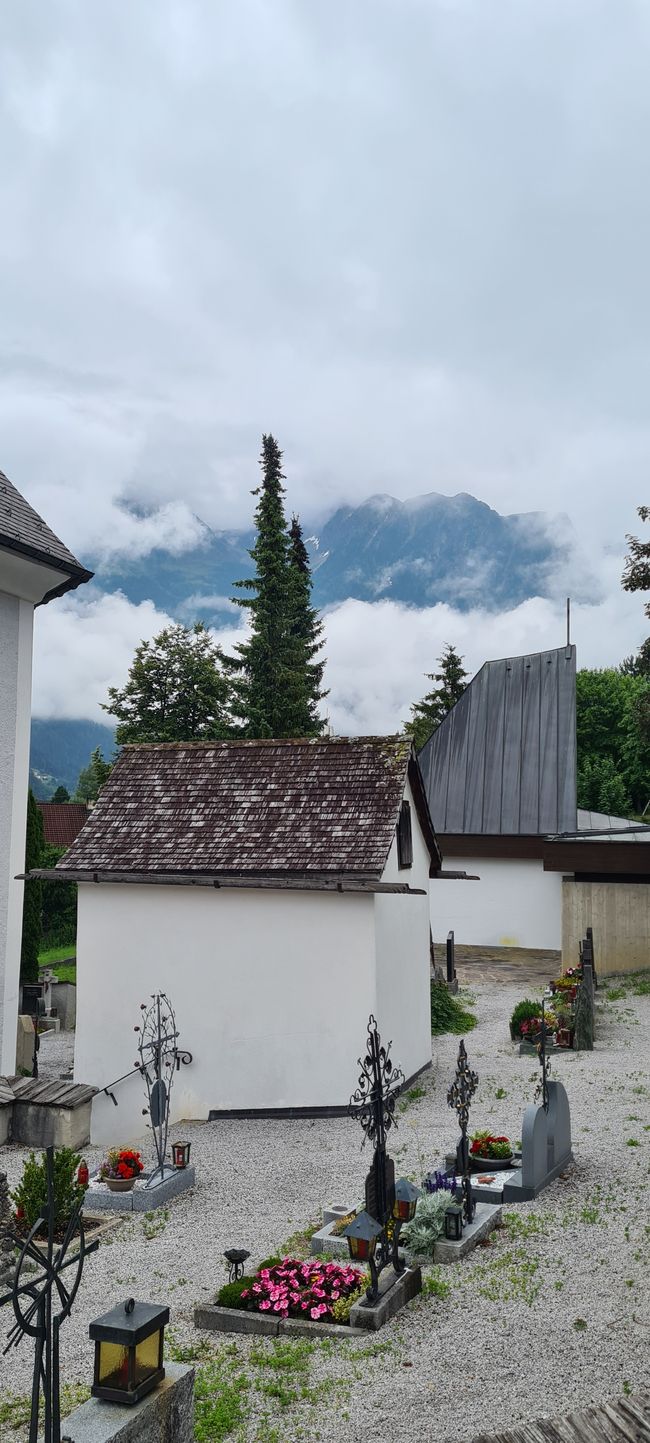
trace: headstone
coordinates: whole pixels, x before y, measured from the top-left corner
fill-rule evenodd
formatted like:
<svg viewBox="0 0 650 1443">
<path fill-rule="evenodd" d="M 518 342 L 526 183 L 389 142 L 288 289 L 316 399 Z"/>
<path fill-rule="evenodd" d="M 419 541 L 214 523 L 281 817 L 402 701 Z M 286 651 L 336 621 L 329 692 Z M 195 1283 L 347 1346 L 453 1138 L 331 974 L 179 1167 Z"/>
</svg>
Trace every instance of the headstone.
<svg viewBox="0 0 650 1443">
<path fill-rule="evenodd" d="M 576 1000 L 574 1036 L 574 1047 L 576 1051 L 587 1050 L 593 1050 L 594 1040 L 594 992 L 593 969 L 591 964 L 588 960 L 589 952 L 584 948 L 582 979 L 579 985 Z"/>
<path fill-rule="evenodd" d="M 18 1017 L 16 1059 L 16 1073 L 22 1076 L 26 1075 L 31 1077 L 33 1068 L 34 1050 L 34 1038 L 35 1026 L 33 1017 L 22 1013 Z"/>
<path fill-rule="evenodd" d="M 522 1126 L 522 1156 L 521 1171 L 504 1183 L 503 1202 L 527 1201 L 533 1198 L 556 1177 L 572 1160 L 570 1110 L 566 1091 L 560 1082 L 549 1080 L 547 1085 L 549 1101 L 548 1111 L 533 1104 L 526 1109 Z"/>
<path fill-rule="evenodd" d="M 448 934 L 446 944 L 446 979 L 449 990 L 453 993 L 457 993 L 458 989 L 458 984 L 455 965 L 455 935 L 452 929 Z"/>
</svg>

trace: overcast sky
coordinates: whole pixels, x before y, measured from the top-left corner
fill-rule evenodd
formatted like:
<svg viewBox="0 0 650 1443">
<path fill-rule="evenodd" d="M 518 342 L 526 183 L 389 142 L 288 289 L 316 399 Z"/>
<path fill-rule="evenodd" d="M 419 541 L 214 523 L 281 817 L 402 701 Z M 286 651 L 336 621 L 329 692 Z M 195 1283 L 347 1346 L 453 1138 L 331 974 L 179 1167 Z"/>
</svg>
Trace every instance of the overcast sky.
<svg viewBox="0 0 650 1443">
<path fill-rule="evenodd" d="M 21 0 L 0 10 L 0 465 L 83 560 L 105 541 L 142 555 L 161 538 L 181 548 L 195 539 L 194 511 L 215 527 L 248 524 L 261 432 L 273 429 L 284 450 L 290 498 L 311 525 L 336 504 L 386 490 L 397 496 L 466 490 L 504 511 L 568 512 L 594 566 L 617 590 L 625 532 L 635 527 L 650 462 L 650 186 L 650 5 L 644 0 L 159 0 L 108 6 L 85 0 Z M 640 599 L 615 596 L 608 624 L 594 612 L 584 623 L 585 652 L 605 661 L 637 645 L 644 634 Z M 126 499 L 160 510 L 144 524 L 118 507 Z M 353 645 L 358 621 L 347 609 L 344 639 Z M 66 632 L 61 606 L 46 625 Z M 433 659 L 418 652 L 413 682 Z M 548 618 L 539 613 L 538 644 L 544 644 Z"/>
</svg>

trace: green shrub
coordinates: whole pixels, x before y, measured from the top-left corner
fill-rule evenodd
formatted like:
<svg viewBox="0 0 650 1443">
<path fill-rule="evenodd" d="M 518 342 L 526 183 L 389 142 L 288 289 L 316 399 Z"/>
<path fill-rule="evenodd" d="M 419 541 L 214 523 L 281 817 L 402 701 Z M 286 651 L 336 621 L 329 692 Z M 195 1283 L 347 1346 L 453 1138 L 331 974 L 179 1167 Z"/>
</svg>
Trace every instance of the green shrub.
<svg viewBox="0 0 650 1443">
<path fill-rule="evenodd" d="M 363 1282 L 359 1289 L 345 1298 L 341 1297 L 334 1302 L 332 1306 L 332 1311 L 333 1319 L 335 1323 L 344 1325 L 349 1323 L 350 1312 L 354 1304 L 363 1298 L 368 1281 L 367 1277 Z"/>
<path fill-rule="evenodd" d="M 32 1150 L 24 1164 L 22 1176 L 16 1190 L 11 1195 L 19 1222 L 29 1230 L 43 1214 L 47 1201 L 46 1165 L 45 1153 L 39 1161 Z M 70 1148 L 59 1148 L 54 1151 L 54 1227 L 57 1232 L 66 1228 L 78 1200 L 84 1196 L 85 1189 L 76 1183 L 76 1173 L 82 1158 Z"/>
<path fill-rule="evenodd" d="M 401 1239 L 414 1258 L 432 1259 L 434 1244 L 444 1231 L 444 1219 L 445 1211 L 450 1202 L 450 1195 L 445 1189 L 432 1194 L 424 1193 L 418 1199 L 415 1217 L 402 1231 Z"/>
<path fill-rule="evenodd" d="M 444 982 L 431 981 L 431 1029 L 432 1035 L 440 1035 L 446 1033 L 461 1034 L 472 1029 L 476 1026 L 477 1020 L 473 1013 L 467 1011 L 457 997 L 451 994 Z"/>
<path fill-rule="evenodd" d="M 217 1301 L 218 1305 L 228 1308 L 239 1308 L 243 1306 L 241 1302 L 241 1294 L 244 1289 L 250 1288 L 255 1280 L 254 1276 L 244 1276 L 236 1281 L 230 1282 L 222 1286 L 217 1296 Z"/>
<path fill-rule="evenodd" d="M 530 999 L 524 999 L 516 1005 L 511 1017 L 510 1024 L 514 1037 L 521 1037 L 521 1023 L 541 1016 L 541 1003 L 533 1001 Z"/>
<path fill-rule="evenodd" d="M 260 1272 L 264 1269 L 270 1269 L 279 1265 L 283 1262 L 283 1257 L 280 1255 L 272 1255 L 261 1262 L 258 1266 L 257 1272 Z"/>
</svg>

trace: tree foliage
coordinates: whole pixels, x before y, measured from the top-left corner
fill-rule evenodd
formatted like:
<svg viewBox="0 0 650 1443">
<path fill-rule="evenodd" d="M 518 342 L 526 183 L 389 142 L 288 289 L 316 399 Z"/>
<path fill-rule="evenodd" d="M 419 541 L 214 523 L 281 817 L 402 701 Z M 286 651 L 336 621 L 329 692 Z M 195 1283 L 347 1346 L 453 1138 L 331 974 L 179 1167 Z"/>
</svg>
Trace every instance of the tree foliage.
<svg viewBox="0 0 650 1443">
<path fill-rule="evenodd" d="M 42 941 L 44 946 L 53 947 L 74 944 L 76 939 L 77 907 L 77 885 L 73 882 L 58 882 L 43 880 L 42 885 Z M 67 849 L 45 843 L 41 865 L 45 868 L 54 868 Z"/>
<path fill-rule="evenodd" d="M 130 743 L 181 742 L 225 738 L 229 733 L 228 701 L 230 688 L 222 669 L 223 654 L 201 622 L 188 627 L 178 623 L 166 628 L 150 641 L 143 641 L 137 648 L 124 689 L 109 688 L 109 701 L 103 708 L 117 718 L 116 739 L 118 745 Z"/>
<path fill-rule="evenodd" d="M 51 799 L 52 802 L 57 803 L 66 803 L 70 802 L 70 795 L 68 789 L 63 785 L 59 785 L 56 789 Z"/>
<path fill-rule="evenodd" d="M 432 733 L 439 725 L 464 692 L 467 674 L 462 664 L 463 659 L 456 651 L 452 644 L 447 643 L 438 661 L 440 669 L 436 673 L 426 675 L 429 680 L 438 683 L 421 701 L 411 706 L 411 718 L 405 725 L 405 731 L 412 736 L 417 751 L 421 750 Z"/>
<path fill-rule="evenodd" d="M 42 933 L 42 884 L 40 880 L 34 879 L 25 882 L 24 889 L 20 978 L 24 982 L 38 982 L 38 962 Z M 41 868 L 45 843 L 42 815 L 31 788 L 28 795 L 25 861 L 25 872 Z"/>
<path fill-rule="evenodd" d="M 629 549 L 621 584 L 626 591 L 650 591 L 650 541 L 645 541 L 628 534 L 627 538 Z M 644 523 L 650 519 L 650 507 L 642 506 L 636 510 L 639 517 Z M 646 615 L 650 616 L 650 602 L 646 602 L 645 609 Z"/>
<path fill-rule="evenodd" d="M 78 803 L 87 803 L 96 801 L 102 787 L 108 778 L 112 769 L 111 764 L 105 761 L 101 750 L 98 746 L 92 752 L 88 765 L 80 771 L 73 800 Z"/>
<path fill-rule="evenodd" d="M 227 661 L 232 671 L 233 713 L 244 736 L 262 738 L 320 735 L 324 725 L 316 710 L 321 696 L 323 664 L 315 659 L 321 646 L 321 625 L 311 604 L 311 582 L 307 554 L 297 521 L 290 538 L 284 508 L 282 454 L 273 435 L 263 435 L 261 460 L 262 482 L 252 493 L 259 498 L 255 514 L 256 541 L 249 554 L 255 566 L 255 576 L 234 583 L 245 595 L 234 598 L 237 604 L 248 611 L 252 628 L 248 640 L 235 647 L 235 656 Z"/>
<path fill-rule="evenodd" d="M 598 670 L 580 670 L 577 679 L 578 806 L 625 817 L 630 811 L 641 812 L 650 798 L 650 680 L 643 675 L 635 675 L 623 667 Z"/>
</svg>

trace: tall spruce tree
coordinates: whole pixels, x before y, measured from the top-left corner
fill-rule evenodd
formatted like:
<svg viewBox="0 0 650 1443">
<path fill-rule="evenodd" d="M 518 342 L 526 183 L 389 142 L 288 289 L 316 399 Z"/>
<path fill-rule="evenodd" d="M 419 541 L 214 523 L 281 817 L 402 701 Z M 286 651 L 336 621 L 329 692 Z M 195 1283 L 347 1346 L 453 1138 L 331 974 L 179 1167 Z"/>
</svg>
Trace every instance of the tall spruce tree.
<svg viewBox="0 0 650 1443">
<path fill-rule="evenodd" d="M 309 600 L 311 584 L 307 554 L 300 534 L 295 541 L 289 536 L 284 508 L 282 454 L 273 435 L 263 435 L 261 457 L 262 483 L 251 493 L 259 498 L 255 514 L 256 540 L 250 554 L 255 566 L 255 577 L 234 583 L 249 594 L 233 599 L 250 613 L 251 631 L 249 639 L 235 648 L 235 656 L 228 660 L 233 672 L 233 715 L 239 720 L 242 736 L 260 738 L 318 735 L 323 727 L 316 713 L 323 664 L 313 660 L 320 646 L 318 620 Z"/>
<path fill-rule="evenodd" d="M 24 891 L 20 975 L 21 982 L 38 982 L 38 962 L 42 933 L 42 881 L 35 879 L 24 882 Z M 41 811 L 30 787 L 28 795 L 26 838 L 25 868 L 26 872 L 41 867 L 45 844 L 44 829 Z"/>
<path fill-rule="evenodd" d="M 312 582 L 309 559 L 298 517 L 294 513 L 289 531 L 289 596 L 290 610 L 289 633 L 291 657 L 291 695 L 293 703 L 293 715 L 291 724 L 293 736 L 317 736 L 322 734 L 325 723 L 318 711 L 319 702 L 328 694 L 322 687 L 325 661 L 316 659 L 322 648 L 323 624 L 311 602 Z"/>
<path fill-rule="evenodd" d="M 432 733 L 463 694 L 465 688 L 464 683 L 468 674 L 462 666 L 463 659 L 456 651 L 451 643 L 444 646 L 443 654 L 438 658 L 440 670 L 432 674 L 426 674 L 427 679 L 439 683 L 421 701 L 410 706 L 412 717 L 405 725 L 405 731 L 412 735 L 416 750 L 420 751 Z"/>
</svg>

